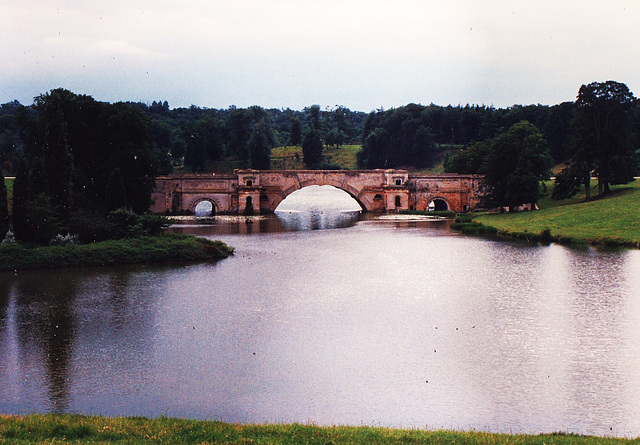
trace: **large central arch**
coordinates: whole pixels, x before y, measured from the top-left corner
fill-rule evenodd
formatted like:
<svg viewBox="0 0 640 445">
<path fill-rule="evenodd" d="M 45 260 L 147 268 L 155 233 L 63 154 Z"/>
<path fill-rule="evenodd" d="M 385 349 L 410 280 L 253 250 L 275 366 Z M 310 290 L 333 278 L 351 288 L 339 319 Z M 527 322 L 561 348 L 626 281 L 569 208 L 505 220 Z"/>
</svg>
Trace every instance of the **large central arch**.
<svg viewBox="0 0 640 445">
<path fill-rule="evenodd" d="M 379 206 L 378 202 L 374 202 L 374 196 L 384 194 L 382 188 L 387 180 L 383 170 L 369 171 L 317 171 L 306 170 L 302 171 L 285 171 L 267 172 L 239 171 L 238 174 L 240 186 L 246 194 L 253 193 L 255 189 L 259 189 L 259 200 L 261 210 L 273 212 L 282 201 L 295 191 L 314 185 L 323 186 L 328 185 L 343 191 L 355 200 L 363 211 L 375 211 Z"/>
<path fill-rule="evenodd" d="M 346 193 L 353 199 L 356 201 L 363 211 L 367 211 L 369 210 L 366 206 L 358 197 L 358 191 L 351 187 L 347 185 L 339 184 L 333 181 L 329 181 L 328 183 L 318 184 L 317 181 L 310 180 L 303 182 L 298 186 L 296 185 L 282 191 L 281 198 L 277 203 L 274 201 L 275 206 L 268 210 L 274 211 L 280 203 L 290 195 L 296 191 L 301 190 L 307 187 L 316 185 L 319 186 L 331 186 L 336 188 Z"/>
</svg>

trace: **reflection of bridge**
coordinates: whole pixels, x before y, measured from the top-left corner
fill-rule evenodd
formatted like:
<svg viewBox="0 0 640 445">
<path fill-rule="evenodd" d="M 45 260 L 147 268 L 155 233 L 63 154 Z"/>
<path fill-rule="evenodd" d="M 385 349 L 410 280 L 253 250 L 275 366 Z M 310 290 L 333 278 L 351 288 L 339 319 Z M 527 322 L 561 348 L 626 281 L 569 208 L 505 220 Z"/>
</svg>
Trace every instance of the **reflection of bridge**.
<svg viewBox="0 0 640 445">
<path fill-rule="evenodd" d="M 378 212 L 405 210 L 451 210 L 459 212 L 475 207 L 478 203 L 479 175 L 438 174 L 416 174 L 401 170 L 235 170 L 233 174 L 211 174 L 173 175 L 157 178 L 155 191 L 152 196 L 154 202 L 151 209 L 154 213 L 193 213 L 197 205 L 204 200 L 212 203 L 214 212 L 223 213 L 242 213 L 246 211 L 273 212 L 281 201 L 294 191 L 310 185 L 330 185 L 346 191 L 358 202 L 365 211 Z"/>
</svg>

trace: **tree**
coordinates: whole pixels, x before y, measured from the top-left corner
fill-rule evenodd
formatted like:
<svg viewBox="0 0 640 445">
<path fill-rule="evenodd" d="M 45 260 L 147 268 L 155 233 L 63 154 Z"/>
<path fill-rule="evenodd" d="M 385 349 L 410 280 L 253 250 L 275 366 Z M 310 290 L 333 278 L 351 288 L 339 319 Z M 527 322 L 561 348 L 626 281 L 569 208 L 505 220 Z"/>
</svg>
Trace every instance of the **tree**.
<svg viewBox="0 0 640 445">
<path fill-rule="evenodd" d="M 320 136 L 320 131 L 312 128 L 306 134 L 302 144 L 303 158 L 305 165 L 309 168 L 313 168 L 321 163 L 323 159 L 323 145 Z"/>
<path fill-rule="evenodd" d="M 93 179 L 95 198 L 100 204 L 100 210 L 105 211 L 103 202 L 111 172 L 116 168 L 120 168 L 125 187 L 127 199 L 127 207 L 137 213 L 142 213 L 148 210 L 151 204 L 151 194 L 155 185 L 155 177 L 158 173 L 159 167 L 159 161 L 153 149 L 153 139 L 150 132 L 148 120 L 140 110 L 124 103 L 117 103 L 106 107 L 103 115 L 104 123 L 101 129 L 102 135 L 100 148 L 97 154 L 98 165 L 90 169 L 89 173 Z"/>
<path fill-rule="evenodd" d="M 107 213 L 120 208 L 125 208 L 127 205 L 127 200 L 126 191 L 120 168 L 115 168 L 110 174 L 106 189 L 105 198 L 105 211 Z"/>
<path fill-rule="evenodd" d="M 483 165 L 491 150 L 491 144 L 488 142 L 478 142 L 450 157 L 444 164 L 445 172 L 449 173 L 470 174 L 479 174 L 482 169 Z"/>
<path fill-rule="evenodd" d="M 523 121 L 513 125 L 506 133 L 486 142 L 491 145 L 480 172 L 484 174 L 483 185 L 483 194 L 484 205 L 488 207 L 500 207 L 507 206 L 511 211 L 515 207 L 526 203 L 535 204 L 540 196 L 540 182 L 548 177 L 552 162 L 546 142 L 537 128 L 529 122 Z"/>
<path fill-rule="evenodd" d="M 316 130 L 319 131 L 321 130 L 320 117 L 320 106 L 318 105 L 313 105 L 309 108 L 310 120 L 310 124 L 311 128 Z"/>
<path fill-rule="evenodd" d="M 218 119 L 208 115 L 198 120 L 187 133 L 187 149 L 185 155 L 185 163 L 191 166 L 193 172 L 199 172 L 204 170 L 208 160 L 216 161 L 222 158 L 224 146 L 223 145 L 223 123 Z"/>
<path fill-rule="evenodd" d="M 227 120 L 227 124 L 229 135 L 227 149 L 227 154 L 245 162 L 249 160 L 249 154 L 247 148 L 247 144 L 251 134 L 251 114 L 248 110 L 242 109 L 232 108 L 229 112 Z"/>
<path fill-rule="evenodd" d="M 263 120 L 254 125 L 251 137 L 248 143 L 249 148 L 250 164 L 251 168 L 258 169 L 270 169 L 270 158 L 271 148 L 268 135 L 268 127 L 265 121 Z"/>
<path fill-rule="evenodd" d="M 635 152 L 631 142 L 631 129 L 630 122 L 636 99 L 625 84 L 613 81 L 606 82 L 595 82 L 581 86 L 576 102 L 576 115 L 573 124 L 573 134 L 572 155 L 567 169 L 560 178 L 558 184 L 565 193 L 557 193 L 556 197 L 561 198 L 567 193 L 575 193 L 575 188 L 569 185 L 578 181 L 582 182 L 585 188 L 586 199 L 590 200 L 590 181 L 592 173 L 596 173 L 598 180 L 598 195 L 610 193 L 610 185 L 627 183 L 633 180 L 633 167 L 635 159 Z"/>
<path fill-rule="evenodd" d="M 62 220 L 67 221 L 71 210 L 72 198 L 72 188 L 71 183 L 73 171 L 73 158 L 68 141 L 67 126 L 63 109 L 63 101 L 68 99 L 67 94 L 55 89 L 49 95 L 41 96 L 35 100 L 42 107 L 41 116 L 44 120 L 45 133 L 42 154 L 47 174 L 49 194 L 53 208 L 59 213 Z"/>
<path fill-rule="evenodd" d="M 334 145 L 338 148 L 346 141 L 352 131 L 350 121 L 351 110 L 341 105 L 337 105 L 331 114 L 332 118 L 333 127 L 327 135 L 327 144 Z M 328 141 L 331 137 L 331 142 Z"/>
<path fill-rule="evenodd" d="M 291 124 L 290 130 L 290 134 L 289 143 L 292 145 L 300 145 L 302 141 L 302 131 L 300 121 L 298 118 L 294 118 Z"/>
<path fill-rule="evenodd" d="M 21 159 L 18 164 L 16 175 L 13 188 L 12 217 L 14 232 L 17 239 L 25 239 L 26 235 L 25 220 L 26 205 L 28 198 L 28 182 L 29 172 L 26 159 Z"/>
<path fill-rule="evenodd" d="M 346 138 L 346 134 L 344 132 L 340 131 L 336 128 L 332 128 L 326 135 L 326 142 L 328 146 L 334 145 L 337 150 L 344 142 Z"/>
<path fill-rule="evenodd" d="M 381 128 L 376 128 L 368 134 L 364 141 L 361 151 L 357 153 L 358 164 L 360 167 L 367 168 L 386 168 L 388 159 L 390 142 L 389 139 L 389 134 L 385 128 L 379 127 Z"/>
<path fill-rule="evenodd" d="M 27 204 L 25 214 L 25 225 L 27 229 L 27 236 L 23 240 L 32 241 L 42 244 L 46 244 L 58 234 L 65 232 L 65 227 L 59 219 L 59 215 L 52 203 L 49 195 L 45 193 L 39 193 L 32 197 Z"/>
<path fill-rule="evenodd" d="M 406 106 L 370 115 L 365 125 L 365 137 L 361 153 L 358 158 L 360 167 L 371 168 L 392 168 L 408 166 L 422 168 L 432 163 L 435 146 L 432 130 L 427 124 L 428 115 L 422 105 L 410 104 Z"/>
<path fill-rule="evenodd" d="M 2 238 L 6 234 L 9 229 L 9 217 L 7 195 L 7 188 L 6 188 L 4 175 L 1 168 L 0 171 L 0 235 Z"/>
</svg>

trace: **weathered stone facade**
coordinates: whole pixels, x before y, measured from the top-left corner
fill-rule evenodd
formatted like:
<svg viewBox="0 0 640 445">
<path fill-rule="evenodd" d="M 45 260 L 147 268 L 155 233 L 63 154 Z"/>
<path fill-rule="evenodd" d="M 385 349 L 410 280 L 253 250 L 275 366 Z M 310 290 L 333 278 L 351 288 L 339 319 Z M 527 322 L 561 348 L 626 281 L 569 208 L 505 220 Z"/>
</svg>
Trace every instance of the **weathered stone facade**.
<svg viewBox="0 0 640 445">
<path fill-rule="evenodd" d="M 379 212 L 406 210 L 442 210 L 465 211 L 478 205 L 479 182 L 480 177 L 476 175 L 440 174 L 414 174 L 404 170 L 285 170 L 279 171 L 237 170 L 232 174 L 172 175 L 157 178 L 151 211 L 158 214 L 171 213 L 193 213 L 200 201 L 210 201 L 216 213 L 273 212 L 281 201 L 294 191 L 312 185 L 330 185 L 346 191 L 361 205 L 364 211 Z"/>
</svg>

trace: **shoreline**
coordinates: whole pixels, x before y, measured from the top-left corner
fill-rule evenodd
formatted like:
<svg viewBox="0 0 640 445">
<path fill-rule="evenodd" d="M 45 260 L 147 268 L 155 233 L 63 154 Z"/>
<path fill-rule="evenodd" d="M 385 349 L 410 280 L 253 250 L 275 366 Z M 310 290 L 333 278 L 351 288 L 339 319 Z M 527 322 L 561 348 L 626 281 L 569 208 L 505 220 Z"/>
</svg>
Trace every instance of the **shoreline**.
<svg viewBox="0 0 640 445">
<path fill-rule="evenodd" d="M 125 264 L 171 262 L 217 261 L 233 255 L 234 249 L 220 241 L 214 241 L 189 235 L 164 233 L 159 235 L 104 241 L 87 244 L 79 244 L 64 246 L 45 246 L 29 248 L 17 243 L 0 245 L 0 271 L 11 271 L 96 266 L 107 266 Z"/>
</svg>

